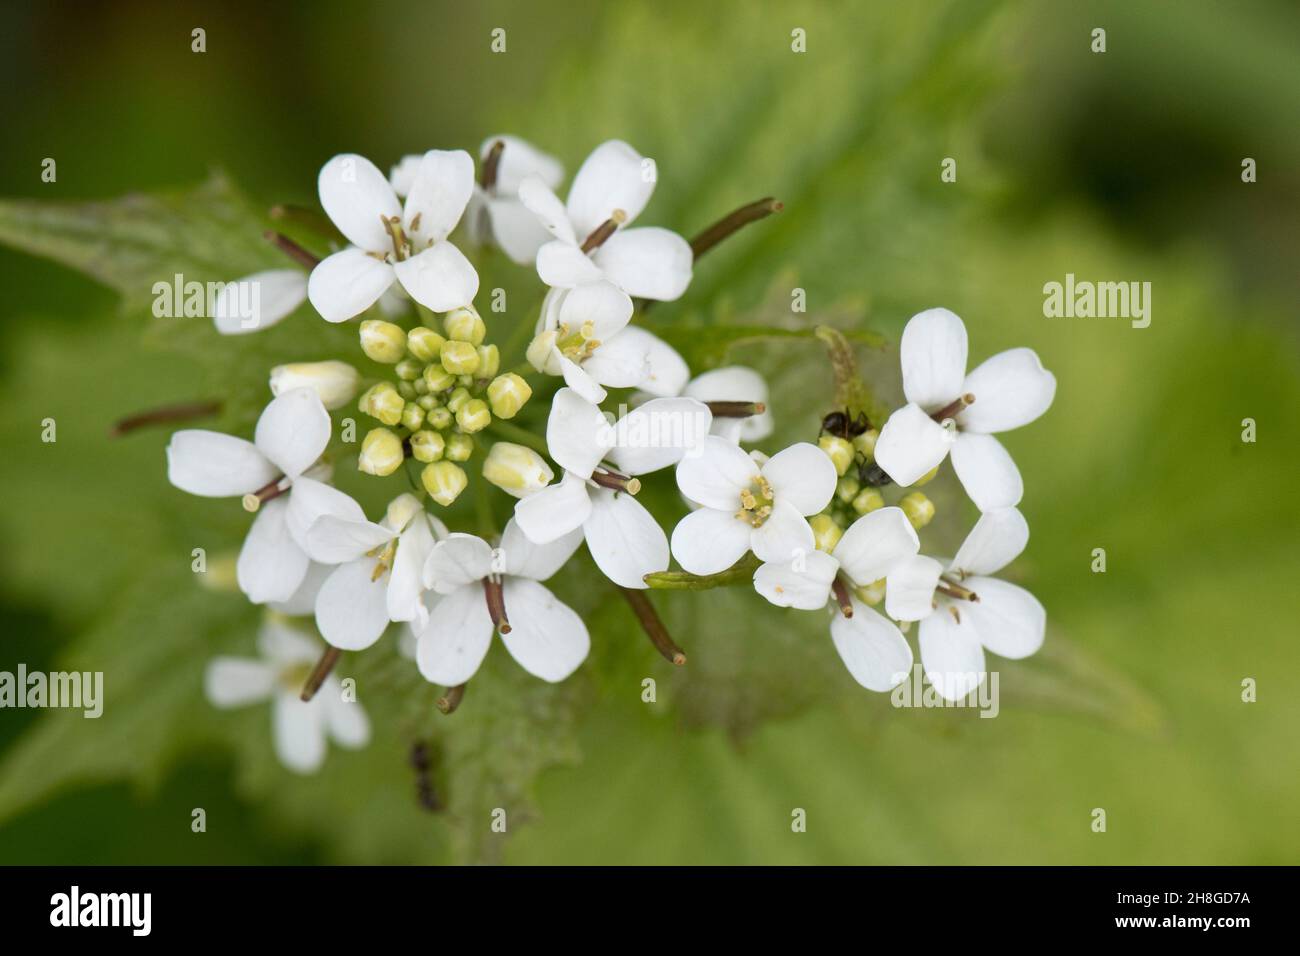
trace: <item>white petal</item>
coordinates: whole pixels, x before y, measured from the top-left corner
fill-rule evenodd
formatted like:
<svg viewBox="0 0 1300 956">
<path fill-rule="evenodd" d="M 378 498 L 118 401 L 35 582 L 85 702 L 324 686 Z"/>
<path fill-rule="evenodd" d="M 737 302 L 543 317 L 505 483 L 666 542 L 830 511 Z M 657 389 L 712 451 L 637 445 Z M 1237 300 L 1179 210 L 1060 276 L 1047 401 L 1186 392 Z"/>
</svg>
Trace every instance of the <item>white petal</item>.
<svg viewBox="0 0 1300 956">
<path fill-rule="evenodd" d="M 523 532 L 513 518 L 507 524 L 501 541 L 500 548 L 505 560 L 505 573 L 544 582 L 555 573 L 567 562 L 582 543 L 584 536 L 582 529 L 578 527 L 553 541 L 543 544 L 534 543 Z"/>
<path fill-rule="evenodd" d="M 944 566 L 934 559 L 923 555 L 917 555 L 898 562 L 887 575 L 885 608 L 890 617 L 900 621 L 915 621 L 927 618 L 933 611 L 934 593 Z"/>
<path fill-rule="evenodd" d="M 680 297 L 689 285 L 692 275 L 693 256 L 690 244 L 678 234 L 659 227 L 646 227 L 621 231 L 610 237 L 593 255 L 593 260 L 615 284 L 632 296 L 672 302 Z"/>
<path fill-rule="evenodd" d="M 853 678 L 866 689 L 878 692 L 886 692 L 906 679 L 910 674 L 913 664 L 913 656 L 907 641 L 893 623 L 856 598 L 851 598 L 854 615 L 848 619 L 837 611 L 832 618 L 830 628 L 834 645 Z"/>
<path fill-rule="evenodd" d="M 695 453 L 709 432 L 713 417 L 704 403 L 688 398 L 658 398 L 642 404 L 623 417 L 615 427 L 615 447 L 609 456 L 612 463 L 624 474 L 641 475 L 671 466 L 688 454 Z"/>
<path fill-rule="evenodd" d="M 329 256 L 316 265 L 309 276 L 307 294 L 313 306 L 322 317 L 331 322 L 338 323 L 359 315 L 381 298 L 394 282 L 394 269 L 388 262 L 372 257 L 353 245 Z"/>
<path fill-rule="evenodd" d="M 585 400 L 593 404 L 597 404 L 604 401 L 608 393 L 586 372 L 582 366 L 572 361 L 566 357 L 560 356 L 558 363 L 559 367 L 559 372 L 563 377 L 566 385 Z M 558 350 L 554 350 L 552 355 L 559 355 Z"/>
<path fill-rule="evenodd" d="M 400 197 L 408 196 L 423 160 L 423 154 L 409 154 L 402 157 L 399 163 L 390 168 L 389 183 L 395 193 Z"/>
<path fill-rule="evenodd" d="M 489 199 L 485 205 L 491 228 L 492 237 L 511 260 L 520 265 L 533 264 L 542 245 L 550 240 L 550 235 L 531 211 L 515 198 L 505 199 Z"/>
<path fill-rule="evenodd" d="M 237 580 L 241 591 L 255 604 L 287 600 L 294 595 L 306 576 L 309 556 L 292 540 L 287 528 L 288 503 L 282 496 L 266 502 L 259 510 L 241 548 L 236 567 Z"/>
<path fill-rule="evenodd" d="M 985 657 L 972 621 L 964 606 L 960 608 L 961 622 L 955 620 L 945 605 L 921 622 L 918 641 L 923 666 L 927 678 L 942 698 L 951 701 L 961 700 L 983 683 L 985 676 Z"/>
<path fill-rule="evenodd" d="M 387 593 L 388 617 L 394 621 L 410 621 L 420 619 L 425 611 L 421 599 L 423 574 L 427 560 L 435 546 L 435 540 L 428 521 L 421 514 L 415 517 L 400 536 L 389 578 Z"/>
<path fill-rule="evenodd" d="M 953 468 L 972 502 L 983 512 L 1018 505 L 1023 495 L 1023 482 L 1019 471 L 1012 458 L 999 441 L 994 436 L 962 431 L 950 449 Z"/>
<path fill-rule="evenodd" d="M 802 515 L 814 515 L 822 511 L 830 501 L 834 493 L 838 479 L 835 468 L 828 455 L 817 446 L 805 441 L 792 445 L 773 455 L 761 469 L 762 476 L 768 481 L 777 500 L 790 504 Z"/>
<path fill-rule="evenodd" d="M 646 348 L 646 343 L 637 337 L 634 328 L 630 327 L 602 342 L 592 355 L 583 360 L 582 367 L 584 374 L 594 382 L 614 388 L 636 388 L 650 376 L 649 359 Z"/>
<path fill-rule="evenodd" d="M 503 147 L 498 163 L 494 191 L 499 195 L 514 196 L 525 178 L 536 175 L 547 187 L 555 189 L 563 178 L 563 167 L 559 160 L 520 138 L 507 134 L 488 136 L 480 146 L 480 161 L 485 160 L 496 142 L 503 142 Z"/>
<path fill-rule="evenodd" d="M 270 697 L 275 685 L 276 675 L 275 669 L 265 661 L 224 656 L 215 658 L 208 663 L 204 673 L 204 686 L 206 699 L 214 706 L 222 709 L 238 707 L 264 700 Z"/>
<path fill-rule="evenodd" d="M 591 512 L 590 494 L 584 478 L 567 471 L 561 481 L 518 501 L 515 507 L 514 517 L 521 531 L 534 543 L 543 544 L 555 541 L 581 527 Z"/>
<path fill-rule="evenodd" d="M 644 356 L 642 377 L 633 385 L 651 394 L 663 397 L 680 395 L 690 377 L 689 367 L 680 354 L 663 340 L 644 329 L 634 326 L 629 326 L 614 338 L 612 342 L 598 350 L 593 359 L 599 359 L 611 343 L 624 351 L 634 346 Z"/>
<path fill-rule="evenodd" d="M 626 213 L 626 222 L 631 222 L 641 213 L 653 192 L 655 184 L 652 166 L 646 163 L 638 152 L 625 142 L 612 140 L 600 145 L 588 156 L 574 178 L 567 201 L 567 214 L 580 241 L 612 216 L 616 208 Z"/>
<path fill-rule="evenodd" d="M 276 324 L 299 307 L 307 298 L 307 274 L 297 269 L 263 271 L 225 285 L 219 291 L 214 304 L 214 323 L 219 333 L 227 335 L 245 334 L 268 328 Z"/>
<path fill-rule="evenodd" d="M 1030 656 L 1039 650 L 1044 640 L 1046 614 L 1042 605 L 1028 590 L 995 578 L 975 576 L 966 580 L 965 585 L 978 595 L 979 602 L 969 602 L 961 607 L 960 614 L 973 622 L 981 644 L 994 653 L 1010 659 L 1019 659 Z"/>
<path fill-rule="evenodd" d="M 986 575 L 995 573 L 1007 565 L 1022 553 L 1028 541 L 1029 529 L 1023 515 L 1015 508 L 1009 507 L 983 513 L 963 543 L 949 567 L 953 570 L 968 575 Z"/>
<path fill-rule="evenodd" d="M 579 616 L 541 584 L 528 578 L 507 577 L 504 583 L 504 605 L 511 629 L 500 636 L 511 656 L 529 673 L 548 682 L 557 682 L 569 676 L 586 658 L 591 645 L 587 629 Z"/>
<path fill-rule="evenodd" d="M 323 649 L 321 644 L 297 627 L 267 615 L 259 628 L 257 639 L 258 653 L 268 660 L 278 665 L 281 670 L 288 666 L 309 663 L 314 664 L 320 657 Z"/>
<path fill-rule="evenodd" d="M 773 503 L 771 513 L 759 528 L 752 529 L 750 545 L 756 556 L 763 562 L 775 562 L 796 560 L 809 554 L 815 549 L 814 535 L 806 518 L 790 503 L 778 498 Z"/>
<path fill-rule="evenodd" d="M 683 569 L 692 574 L 703 575 L 716 573 L 730 568 L 749 550 L 752 528 L 748 523 L 736 518 L 733 512 L 704 507 L 687 515 L 674 528 L 671 545 L 672 554 Z"/>
<path fill-rule="evenodd" d="M 676 470 L 676 478 L 679 489 L 690 500 L 731 514 L 740 509 L 740 493 L 750 488 L 760 474 L 756 463 L 736 445 L 716 436 L 708 436 L 701 442 L 699 454 L 692 454 L 681 461 Z"/>
<path fill-rule="evenodd" d="M 912 317 L 905 328 L 900 344 L 900 357 L 903 375 L 903 388 L 908 401 L 928 411 L 935 411 L 957 398 L 962 391 L 962 381 L 966 369 L 968 345 L 966 329 L 960 318 L 946 309 L 937 308 L 924 311 Z"/>
<path fill-rule="evenodd" d="M 934 421 L 919 406 L 909 403 L 893 413 L 882 428 L 874 451 L 876 462 L 895 483 L 903 487 L 910 485 L 941 463 L 954 442 L 956 435 Z"/>
<path fill-rule="evenodd" d="M 553 399 L 547 427 L 547 445 L 551 458 L 563 468 L 580 476 L 588 477 L 614 444 L 615 430 L 596 405 L 582 397 L 571 388 L 559 389 Z"/>
<path fill-rule="evenodd" d="M 449 594 L 463 587 L 470 586 L 479 587 L 479 582 L 493 572 L 493 549 L 482 539 L 473 535 L 462 533 L 453 533 L 435 545 L 424 563 L 424 585 L 442 594 Z"/>
<path fill-rule="evenodd" d="M 367 158 L 354 154 L 342 154 L 334 157 L 323 166 L 318 177 L 318 189 L 322 206 L 333 223 L 353 245 L 372 252 L 391 251 L 391 239 L 381 219 L 401 216 L 401 207 L 391 185 L 381 172 Z"/>
<path fill-rule="evenodd" d="M 429 242 L 441 242 L 453 230 L 463 214 L 474 188 L 474 163 L 469 154 L 463 150 L 449 151 L 431 150 L 425 153 L 406 199 L 403 212 L 403 223 L 406 233 L 418 248 Z"/>
<path fill-rule="evenodd" d="M 427 626 L 418 638 L 416 657 L 418 668 L 427 681 L 454 687 L 464 683 L 476 673 L 488 649 L 494 628 L 487 609 L 485 595 L 481 586 L 476 583 L 455 590 L 440 601 Z"/>
<path fill-rule="evenodd" d="M 963 429 L 983 433 L 992 433 L 1010 430 L 1032 422 L 1044 413 L 1052 403 L 1056 388 L 1056 381 L 1052 373 L 1044 369 L 1037 354 L 1029 348 L 1016 348 L 992 356 L 966 376 L 962 391 L 974 395 L 976 401 L 957 415 L 957 422 Z"/>
<path fill-rule="evenodd" d="M 316 598 L 323 583 L 333 570 L 331 565 L 311 561 L 305 575 L 297 590 L 286 600 L 268 602 L 267 607 L 286 616 L 296 616 L 313 614 Z"/>
<path fill-rule="evenodd" d="M 479 288 L 479 278 L 473 266 L 455 245 L 442 239 L 411 258 L 397 263 L 394 267 L 397 277 L 408 294 L 419 303 L 436 312 L 446 312 L 471 304 Z"/>
<path fill-rule="evenodd" d="M 312 560 L 329 565 L 343 563 L 354 560 L 389 541 L 395 536 L 393 531 L 377 523 L 329 514 L 324 514 L 311 523 L 304 536 L 305 550 Z"/>
<path fill-rule="evenodd" d="M 570 288 L 603 280 L 603 272 L 578 247 L 559 240 L 552 240 L 541 247 L 537 252 L 536 267 L 539 276 L 544 283 L 550 286 Z"/>
<path fill-rule="evenodd" d="M 839 568 L 839 563 L 830 555 L 814 550 L 794 559 L 764 563 L 755 572 L 753 583 L 756 591 L 774 605 L 807 610 L 816 610 L 825 607 L 830 597 L 832 583 Z"/>
<path fill-rule="evenodd" d="M 295 478 L 307 470 L 322 454 L 329 442 L 331 427 L 330 417 L 316 391 L 306 386 L 283 393 L 269 403 L 258 420 L 254 440 L 259 451 L 291 478 Z"/>
<path fill-rule="evenodd" d="M 832 552 L 849 578 L 857 585 L 866 586 L 884 577 L 901 561 L 917 554 L 919 550 L 919 539 L 903 511 L 897 507 L 885 507 L 858 518 L 845 532 Z"/>
<path fill-rule="evenodd" d="M 601 342 L 607 342 L 627 326 L 633 312 L 633 304 L 631 298 L 612 283 L 602 280 L 585 283 L 563 293 L 555 299 L 554 307 L 556 324 L 564 323 L 572 334 L 590 323 L 592 337 Z"/>
<path fill-rule="evenodd" d="M 704 402 L 721 401 L 741 401 L 768 404 L 769 393 L 765 380 L 755 370 L 741 366 L 726 366 L 706 372 L 689 381 L 681 394 Z M 775 427 L 770 409 L 756 416 L 739 419 L 715 418 L 713 430 L 715 434 L 748 442 L 757 442 L 770 435 Z"/>
<path fill-rule="evenodd" d="M 374 644 L 383 633 L 389 622 L 386 597 L 388 578 L 386 574 L 374 579 L 375 559 L 367 557 L 339 565 L 324 583 L 318 595 L 315 613 L 316 623 L 322 635 L 331 645 L 344 650 L 361 650 Z"/>
<path fill-rule="evenodd" d="M 330 515 L 361 524 L 367 523 L 364 513 L 358 503 L 345 493 L 307 476 L 301 476 L 296 479 L 288 496 L 289 506 L 287 517 L 287 527 L 296 542 L 305 550 L 309 548 L 308 534 L 314 523 L 323 516 Z"/>
<path fill-rule="evenodd" d="M 578 242 L 564 206 L 549 186 L 540 176 L 532 175 L 525 177 L 519 184 L 517 194 L 521 202 L 539 221 L 547 231 L 557 239 L 576 248 Z"/>
<path fill-rule="evenodd" d="M 371 736 L 370 722 L 362 705 L 357 700 L 344 699 L 341 681 L 336 677 L 330 676 L 317 693 L 322 700 L 326 726 L 330 737 L 341 746 L 352 749 L 358 749 L 368 744 Z"/>
<path fill-rule="evenodd" d="M 273 703 L 273 735 L 275 749 L 279 760 L 287 768 L 298 773 L 308 774 L 316 772 L 324 762 L 326 751 L 325 701 L 317 699 L 307 702 L 300 700 L 297 694 L 282 690 L 275 695 Z"/>
<path fill-rule="evenodd" d="M 632 495 L 594 488 L 590 494 L 591 511 L 583 525 L 588 549 L 598 568 L 613 582 L 627 588 L 647 588 L 643 579 L 646 574 L 667 570 L 669 561 L 669 544 L 666 536 L 649 512 Z"/>
<path fill-rule="evenodd" d="M 208 497 L 226 497 L 246 494 L 260 489 L 278 477 L 280 472 L 251 442 L 218 432 L 203 430 L 184 430 L 173 433 L 166 450 L 169 482 L 176 487 L 192 494 Z"/>
</svg>

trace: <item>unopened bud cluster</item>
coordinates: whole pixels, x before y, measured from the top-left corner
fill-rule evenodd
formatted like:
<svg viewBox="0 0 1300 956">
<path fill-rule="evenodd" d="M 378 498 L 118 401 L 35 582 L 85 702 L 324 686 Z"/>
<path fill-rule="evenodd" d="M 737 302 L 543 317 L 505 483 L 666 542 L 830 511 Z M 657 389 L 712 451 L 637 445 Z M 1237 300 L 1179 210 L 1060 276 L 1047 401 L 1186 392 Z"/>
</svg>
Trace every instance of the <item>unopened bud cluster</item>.
<svg viewBox="0 0 1300 956">
<path fill-rule="evenodd" d="M 512 419 L 532 395 L 530 386 L 516 373 L 499 374 L 500 357 L 496 344 L 485 344 L 486 324 L 471 306 L 450 311 L 441 321 L 441 333 L 427 323 L 408 330 L 384 320 L 367 320 L 360 324 L 360 347 L 371 360 L 394 367 L 395 381 L 382 381 L 369 388 L 359 399 L 359 410 L 382 423 L 364 436 L 358 463 L 361 471 L 380 476 L 396 472 L 408 455 L 425 465 L 420 479 L 433 500 L 445 506 L 453 503 L 469 482 L 462 465 L 474 454 L 474 436 L 496 419 Z"/>
</svg>

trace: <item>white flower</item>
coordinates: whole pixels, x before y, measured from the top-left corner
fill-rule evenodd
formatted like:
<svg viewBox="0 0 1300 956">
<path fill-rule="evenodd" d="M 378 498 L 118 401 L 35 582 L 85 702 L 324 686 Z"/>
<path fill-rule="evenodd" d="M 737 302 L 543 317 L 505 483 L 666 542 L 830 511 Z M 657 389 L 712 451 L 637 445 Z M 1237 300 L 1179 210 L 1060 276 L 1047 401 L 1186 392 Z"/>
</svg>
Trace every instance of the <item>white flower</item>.
<svg viewBox="0 0 1300 956">
<path fill-rule="evenodd" d="M 912 669 L 912 651 L 896 626 L 861 600 L 855 592 L 885 577 L 899 562 L 917 554 L 920 545 L 917 535 L 901 509 L 889 506 L 870 513 L 856 520 L 844 533 L 831 554 L 815 550 L 794 555 L 787 559 L 765 563 L 755 572 L 754 585 L 758 593 L 777 606 L 814 610 L 826 607 L 834 588 L 837 607 L 829 624 L 834 645 L 853 677 L 863 686 L 874 691 L 887 691 L 901 681 Z"/>
<path fill-rule="evenodd" d="M 687 398 L 656 399 L 633 410 L 613 426 L 595 406 L 567 387 L 556 393 L 548 422 L 547 443 L 551 458 L 565 470 L 562 480 L 518 501 L 514 514 L 521 530 L 536 544 L 554 541 L 581 527 L 594 562 L 609 579 L 626 588 L 645 588 L 644 575 L 667 569 L 669 552 L 666 536 L 647 510 L 633 496 L 640 483 L 633 477 L 667 467 L 687 455 L 694 454 L 709 429 L 711 417 L 703 404 Z"/>
<path fill-rule="evenodd" d="M 983 512 L 1020 503 L 1024 484 L 1013 460 L 993 434 L 1017 428 L 1040 417 L 1052 403 L 1056 386 L 1054 375 L 1044 369 L 1036 353 L 1026 347 L 1000 352 L 966 375 L 967 334 L 961 319 L 946 309 L 931 309 L 911 317 L 904 331 L 900 347 L 904 391 L 909 403 L 893 413 L 882 429 L 874 451 L 877 464 L 900 486 L 908 486 L 940 464 L 951 449 L 954 470 L 974 503 Z M 951 419 L 956 431 L 950 431 L 940 423 Z"/>
<path fill-rule="evenodd" d="M 263 271 L 223 285 L 216 296 L 213 306 L 214 325 L 219 333 L 225 335 L 245 334 L 270 328 L 297 309 L 307 298 L 308 276 L 300 269 L 279 269 Z M 253 305 L 252 314 L 245 314 Z"/>
<path fill-rule="evenodd" d="M 545 298 L 527 358 L 541 373 L 563 376 L 567 385 L 595 404 L 604 400 L 607 393 L 602 386 L 639 388 L 654 395 L 665 397 L 680 394 L 690 375 L 685 361 L 672 347 L 648 331 L 628 324 L 633 312 L 632 300 L 612 283 L 603 280 L 584 284 L 572 289 L 551 289 Z"/>
<path fill-rule="evenodd" d="M 219 656 L 208 663 L 204 679 L 206 697 L 214 706 L 225 709 L 272 700 L 274 744 L 280 763 L 298 773 L 312 773 L 319 769 L 325 759 L 327 738 L 350 750 L 366 746 L 370 738 L 370 724 L 361 703 L 344 699 L 340 678 L 329 675 L 311 701 L 303 702 L 299 695 L 321 651 L 318 645 L 297 630 L 270 618 L 259 632 L 258 647 L 262 659 Z"/>
<path fill-rule="evenodd" d="M 590 645 L 589 634 L 580 617 L 540 583 L 550 577 L 571 557 L 583 538 L 577 529 L 540 546 L 528 540 L 512 519 L 505 530 L 500 549 L 496 553 L 483 539 L 458 532 L 435 545 L 425 564 L 425 583 L 443 595 L 426 626 L 418 635 L 416 658 L 420 672 L 429 681 L 450 686 L 462 685 L 476 673 L 487 651 L 494 630 L 498 630 L 508 651 L 526 671 L 550 683 L 565 679 L 586 659 Z"/>
<path fill-rule="evenodd" d="M 493 182 L 486 188 L 476 182 L 465 218 L 465 225 L 472 241 L 478 246 L 493 241 L 515 262 L 522 265 L 534 263 L 538 251 L 551 237 L 534 214 L 523 205 L 518 194 L 520 184 L 528 175 L 537 176 L 549 189 L 556 189 L 563 177 L 563 167 L 558 160 L 519 138 L 507 134 L 485 138 L 480 150 L 480 164 L 485 163 L 495 143 L 503 143 Z"/>
<path fill-rule="evenodd" d="M 236 562 L 239 587 L 254 604 L 288 601 L 302 585 L 309 566 L 304 537 L 309 526 L 322 514 L 360 515 L 360 507 L 346 495 L 316 479 L 327 476 L 327 470 L 310 470 L 328 444 L 332 423 L 316 391 L 305 387 L 286 392 L 269 402 L 258 421 L 253 442 L 208 430 L 182 430 L 173 434 L 167 448 L 168 478 L 175 487 L 203 497 L 242 497 L 246 508 L 258 512 Z"/>
<path fill-rule="evenodd" d="M 403 206 L 385 176 L 368 160 L 352 153 L 335 156 L 321 169 L 318 185 L 323 210 L 352 245 L 324 259 L 311 273 L 307 293 L 318 312 L 330 322 L 340 322 L 356 316 L 375 303 L 396 280 L 413 299 L 437 313 L 470 305 L 480 285 L 477 274 L 467 258 L 446 238 L 459 221 L 470 198 L 474 182 L 473 161 L 466 151 L 430 151 L 424 154 Z"/>
<path fill-rule="evenodd" d="M 271 393 L 276 396 L 300 387 L 310 387 L 317 393 L 326 409 L 334 410 L 352 401 L 359 389 L 360 376 L 356 369 L 342 361 L 331 360 L 317 362 L 285 364 L 272 368 L 269 381 Z"/>
<path fill-rule="evenodd" d="M 669 301 L 679 298 L 690 282 L 693 256 L 690 245 L 678 234 L 659 227 L 625 229 L 642 211 L 653 193 L 656 177 L 653 164 L 625 142 L 613 140 L 601 144 L 589 155 L 575 177 L 565 205 L 541 177 L 526 176 L 518 186 L 518 197 L 555 239 L 539 248 L 535 262 L 540 277 L 549 286 L 569 289 L 606 278 L 630 296 Z M 593 249 L 582 249 L 600 228 L 612 220 L 616 230 Z"/>
<path fill-rule="evenodd" d="M 1014 660 L 1033 655 L 1043 644 L 1046 610 L 1027 590 L 989 576 L 1004 567 L 1024 550 L 1030 532 L 1019 510 L 1009 507 L 984 512 L 946 570 L 938 560 L 921 555 L 899 562 L 886 577 L 886 612 L 897 621 L 920 621 L 919 646 L 925 674 L 941 696 L 948 700 L 961 700 L 985 680 L 985 649 Z"/>
<path fill-rule="evenodd" d="M 835 491 L 837 475 L 828 455 L 810 443 L 796 443 L 772 456 L 761 465 L 732 442 L 714 435 L 704 439 L 699 453 L 685 457 L 677 467 L 676 479 L 682 494 L 702 506 L 680 521 L 672 534 L 672 553 L 684 570 L 696 574 L 712 574 L 729 568 L 750 549 L 764 562 L 785 561 L 814 550 L 814 536 L 805 516 L 816 515 L 826 507 Z"/>
<path fill-rule="evenodd" d="M 731 401 L 759 403 L 768 406 L 768 385 L 758 371 L 742 366 L 725 366 L 700 374 L 687 383 L 681 394 L 706 403 Z M 711 433 L 737 443 L 743 441 L 749 443 L 760 441 L 771 434 L 774 428 L 773 416 L 769 408 L 765 407 L 764 411 L 756 415 L 745 417 L 734 417 L 714 415 Z"/>
<path fill-rule="evenodd" d="M 315 604 L 316 623 L 323 637 L 333 646 L 347 650 L 359 650 L 371 646 L 382 634 L 390 621 L 415 621 L 423 625 L 428 613 L 422 601 L 422 569 L 437 539 L 447 535 L 445 526 L 427 513 L 412 494 L 403 494 L 392 500 L 381 523 L 371 523 L 362 515 L 324 515 L 315 521 L 306 533 L 306 550 L 313 560 L 337 566 L 321 586 Z"/>
</svg>

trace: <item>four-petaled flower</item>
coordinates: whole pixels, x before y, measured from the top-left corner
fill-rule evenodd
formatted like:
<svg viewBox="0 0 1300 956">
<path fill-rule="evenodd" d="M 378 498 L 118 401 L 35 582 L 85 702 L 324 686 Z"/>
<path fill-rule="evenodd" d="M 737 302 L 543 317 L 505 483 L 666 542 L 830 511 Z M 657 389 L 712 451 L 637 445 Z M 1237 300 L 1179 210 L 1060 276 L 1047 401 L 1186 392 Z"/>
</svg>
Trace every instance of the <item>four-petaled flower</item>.
<svg viewBox="0 0 1300 956">
<path fill-rule="evenodd" d="M 433 547 L 424 567 L 425 584 L 443 595 L 417 639 L 416 658 L 419 670 L 428 681 L 455 687 L 468 681 L 478 670 L 496 630 L 510 654 L 526 671 L 548 682 L 557 682 L 569 676 L 585 659 L 591 646 L 588 631 L 579 615 L 556 598 L 542 583 L 559 570 L 582 542 L 582 532 L 575 530 L 544 544 L 531 543 L 512 519 L 507 525 L 498 551 L 474 535 L 453 533 Z"/>
<path fill-rule="evenodd" d="M 886 577 L 886 613 L 898 621 L 920 621 L 919 646 L 926 677 L 945 700 L 961 700 L 985 681 L 985 649 L 1012 660 L 1030 656 L 1043 645 L 1046 614 L 1042 605 L 1027 589 L 990 577 L 1022 553 L 1030 532 L 1019 510 L 1009 507 L 984 512 L 948 566 L 922 554 L 898 562 Z"/>
<path fill-rule="evenodd" d="M 356 154 L 341 154 L 328 161 L 320 172 L 318 184 L 321 203 L 327 215 L 351 245 L 318 263 L 308 281 L 308 296 L 319 313 L 330 322 L 342 322 L 370 308 L 396 280 L 415 301 L 438 313 L 471 304 L 480 282 L 470 261 L 447 238 L 463 215 L 474 188 L 474 162 L 466 151 L 430 151 L 424 154 L 403 206 L 386 177 L 368 160 Z"/>
<path fill-rule="evenodd" d="M 486 165 L 496 143 L 502 144 L 491 184 L 476 183 L 465 217 L 466 228 L 472 242 L 481 246 L 493 240 L 515 264 L 534 264 L 538 250 L 551 238 L 537 218 L 519 199 L 519 186 L 527 176 L 536 176 L 550 189 L 557 188 L 563 177 L 563 166 L 558 160 L 524 140 L 510 135 L 497 135 L 484 140 L 480 152 L 480 163 Z"/>
<path fill-rule="evenodd" d="M 1057 382 L 1032 349 L 1016 348 L 996 354 L 967 374 L 967 332 L 960 318 L 946 309 L 930 309 L 909 319 L 900 344 L 904 393 L 909 403 L 893 413 L 882 428 L 874 450 L 876 463 L 900 486 L 909 486 L 941 463 L 951 450 L 953 468 L 971 499 L 982 512 L 1019 504 L 1024 485 L 1013 459 L 993 434 L 1018 428 L 1042 416 L 1053 400 Z"/>
</svg>

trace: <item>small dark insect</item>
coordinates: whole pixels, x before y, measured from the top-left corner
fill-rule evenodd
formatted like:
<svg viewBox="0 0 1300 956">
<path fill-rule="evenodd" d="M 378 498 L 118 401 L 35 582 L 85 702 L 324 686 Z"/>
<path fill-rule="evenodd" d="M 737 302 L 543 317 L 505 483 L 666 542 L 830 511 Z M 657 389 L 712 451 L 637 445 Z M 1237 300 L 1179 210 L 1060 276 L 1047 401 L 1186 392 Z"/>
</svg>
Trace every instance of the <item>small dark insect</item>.
<svg viewBox="0 0 1300 956">
<path fill-rule="evenodd" d="M 858 475 L 860 483 L 873 487 L 882 487 L 892 483 L 890 476 L 874 462 L 863 460 L 858 467 Z"/>
<path fill-rule="evenodd" d="M 434 790 L 431 774 L 433 763 L 433 755 L 424 741 L 416 741 L 411 747 L 409 762 L 416 772 L 416 789 L 418 802 L 426 811 L 437 812 L 443 810 L 443 805 Z"/>
<path fill-rule="evenodd" d="M 849 409 L 832 411 L 823 417 L 819 433 L 828 432 L 834 436 L 849 440 L 865 432 L 871 427 L 865 413 L 859 412 L 856 418 L 851 416 Z"/>
</svg>

